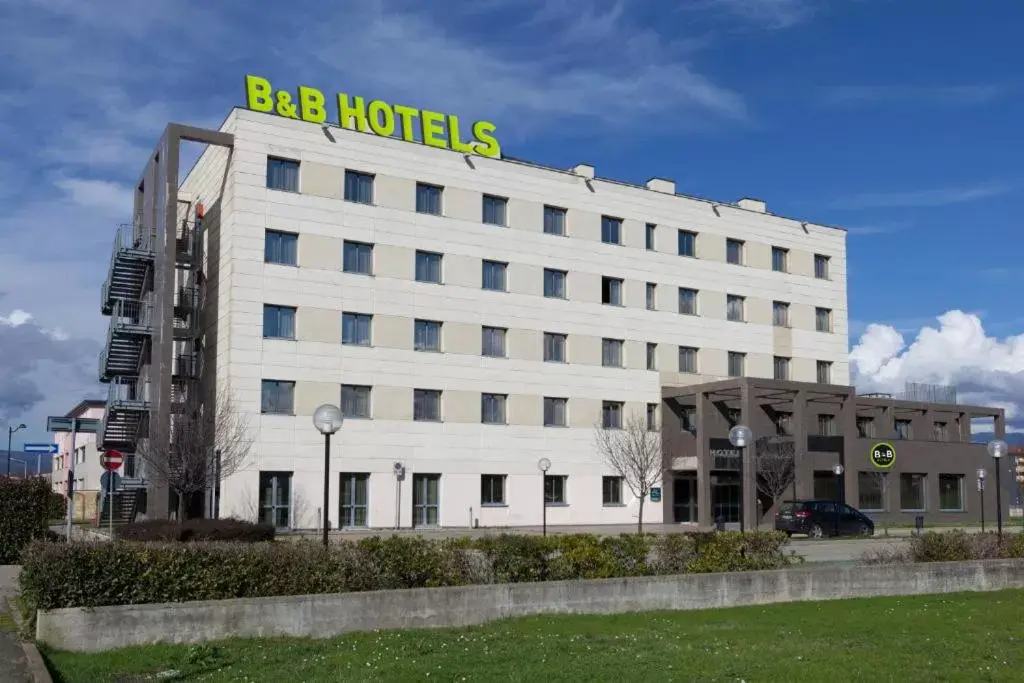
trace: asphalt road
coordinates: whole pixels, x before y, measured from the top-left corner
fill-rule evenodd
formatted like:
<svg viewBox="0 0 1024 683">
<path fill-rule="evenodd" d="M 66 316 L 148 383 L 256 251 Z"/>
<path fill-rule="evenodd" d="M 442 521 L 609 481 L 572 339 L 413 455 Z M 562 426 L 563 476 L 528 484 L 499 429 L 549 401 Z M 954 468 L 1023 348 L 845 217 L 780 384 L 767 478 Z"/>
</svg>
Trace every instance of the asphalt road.
<svg viewBox="0 0 1024 683">
<path fill-rule="evenodd" d="M 802 556 L 806 562 L 847 563 L 860 560 L 866 551 L 874 549 L 903 547 L 907 545 L 909 539 L 905 536 L 876 536 L 864 538 L 844 538 L 816 540 L 793 538 L 789 547 L 798 555 Z"/>
</svg>

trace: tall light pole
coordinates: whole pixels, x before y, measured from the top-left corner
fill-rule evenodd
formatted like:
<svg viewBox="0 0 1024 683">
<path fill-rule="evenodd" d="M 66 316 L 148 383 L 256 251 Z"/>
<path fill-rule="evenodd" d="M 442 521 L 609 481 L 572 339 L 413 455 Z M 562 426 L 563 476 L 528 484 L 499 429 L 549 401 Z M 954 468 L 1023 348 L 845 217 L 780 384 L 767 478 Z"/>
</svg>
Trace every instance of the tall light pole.
<svg viewBox="0 0 1024 683">
<path fill-rule="evenodd" d="M 753 433 L 750 428 L 742 424 L 738 424 L 730 429 L 728 436 L 730 444 L 739 450 L 739 470 L 740 476 L 739 491 L 740 509 L 739 513 L 740 521 L 740 532 L 744 534 L 745 528 L 744 515 L 746 506 L 745 501 L 744 470 L 744 453 L 745 449 L 753 440 Z"/>
<path fill-rule="evenodd" d="M 1001 485 L 1000 481 L 1001 459 L 1008 453 L 1008 446 L 1006 442 L 997 438 L 987 444 L 987 451 L 994 461 L 995 473 L 997 516 L 997 529 L 998 537 L 1001 543 L 1002 537 L 1002 519 L 1001 496 Z"/>
<path fill-rule="evenodd" d="M 315 427 L 325 436 L 324 464 L 323 509 L 323 519 L 322 542 L 325 549 L 329 547 L 329 512 L 330 446 L 331 436 L 339 430 L 343 423 L 343 416 L 341 411 L 337 406 L 330 404 L 323 404 L 314 411 L 313 422 Z"/>
<path fill-rule="evenodd" d="M 986 470 L 980 467 L 977 471 L 977 489 L 979 493 L 981 513 L 981 528 L 983 534 L 985 530 L 984 493 L 985 487 Z"/>
<path fill-rule="evenodd" d="M 542 474 L 542 535 L 546 537 L 546 511 L 547 507 L 546 482 L 547 473 L 551 466 L 551 461 L 547 458 L 542 458 L 538 460 L 537 466 Z"/>
<path fill-rule="evenodd" d="M 23 422 L 16 427 L 9 426 L 8 429 L 9 434 L 7 451 L 6 468 L 6 476 L 10 476 L 10 465 L 12 449 L 12 442 L 13 434 L 27 427 Z"/>
<path fill-rule="evenodd" d="M 842 512 L 841 507 L 845 502 L 845 496 L 843 476 L 844 470 L 843 464 L 837 464 L 833 468 L 833 472 L 836 476 L 837 492 L 835 523 L 835 527 L 834 532 L 837 537 L 839 534 L 839 519 Z"/>
</svg>

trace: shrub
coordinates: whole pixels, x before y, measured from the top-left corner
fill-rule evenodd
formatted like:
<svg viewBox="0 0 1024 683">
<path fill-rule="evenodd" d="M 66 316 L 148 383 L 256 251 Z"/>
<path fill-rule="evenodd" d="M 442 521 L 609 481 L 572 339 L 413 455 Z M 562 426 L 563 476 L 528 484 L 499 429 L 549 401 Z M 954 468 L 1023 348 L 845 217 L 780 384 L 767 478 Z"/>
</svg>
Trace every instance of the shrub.
<svg viewBox="0 0 1024 683">
<path fill-rule="evenodd" d="M 1024 558 L 1024 534 L 1004 534 L 1001 543 L 996 532 L 976 533 L 968 533 L 963 530 L 952 530 L 941 532 L 927 532 L 919 536 L 911 537 L 906 547 L 886 547 L 869 550 L 862 555 L 862 561 L 868 564 L 891 564 L 913 562 L 949 562 L 1011 558 Z"/>
<path fill-rule="evenodd" d="M 20 479 L 0 476 L 0 564 L 17 564 L 25 547 L 33 540 L 45 537 L 51 517 L 52 498 L 53 494 L 48 481 L 39 477 Z"/>
<path fill-rule="evenodd" d="M 532 581 L 623 577 L 661 574 L 782 568 L 790 562 L 783 552 L 787 537 L 776 533 L 633 535 L 602 537 L 582 534 L 545 537 L 507 534 L 490 537 L 434 540 L 420 537 L 396 536 L 337 542 L 328 550 L 315 543 L 133 542 L 55 544 L 37 540 L 26 552 L 21 576 L 22 596 L 31 609 L 293 595 Z"/>
<path fill-rule="evenodd" d="M 233 518 L 225 519 L 193 519 L 181 523 L 165 520 L 149 520 L 123 525 L 117 532 L 119 539 L 130 541 L 169 542 L 216 541 L 257 542 L 274 540 L 276 530 L 272 524 L 255 523 Z"/>
</svg>

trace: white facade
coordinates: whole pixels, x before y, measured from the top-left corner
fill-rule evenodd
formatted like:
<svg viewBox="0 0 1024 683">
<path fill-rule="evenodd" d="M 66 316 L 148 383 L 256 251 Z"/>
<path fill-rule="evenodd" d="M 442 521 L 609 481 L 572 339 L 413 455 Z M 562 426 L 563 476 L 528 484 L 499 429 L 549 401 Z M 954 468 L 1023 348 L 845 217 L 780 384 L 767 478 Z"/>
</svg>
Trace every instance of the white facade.
<svg viewBox="0 0 1024 683">
<path fill-rule="evenodd" d="M 339 403 L 342 384 L 370 387 L 370 419 L 348 419 L 332 442 L 330 524 L 339 524 L 339 473 L 368 473 L 368 526 L 412 526 L 414 475 L 439 474 L 438 523 L 442 526 L 519 526 L 541 524 L 542 479 L 536 463 L 543 456 L 552 461 L 550 475 L 565 475 L 566 504 L 547 506 L 548 524 L 635 524 L 638 504 L 624 488 L 621 505 L 603 505 L 601 476 L 612 475 L 595 449 L 594 434 L 605 401 L 623 402 L 625 415 L 645 414 L 648 404 L 660 404 L 662 386 L 704 382 L 728 376 L 728 352 L 745 353 L 744 374 L 772 378 L 777 357 L 791 358 L 788 379 L 814 382 L 820 361 L 830 363 L 831 384 L 848 384 L 845 232 L 775 216 L 754 200 L 723 204 L 675 195 L 673 182 L 654 179 L 644 188 L 596 178 L 588 165 L 565 171 L 480 157 L 334 128 L 329 136 L 317 125 L 236 109 L 221 129 L 235 135 L 234 150 L 209 148 L 182 186 L 182 196 L 206 206 L 206 369 L 249 417 L 255 440 L 250 468 L 222 483 L 220 515 L 256 516 L 260 508 L 260 472 L 291 472 L 291 525 L 317 527 L 323 487 L 323 440 L 310 419 L 318 404 Z M 262 380 L 295 382 L 291 414 L 267 414 L 260 409 Z M 264 339 L 263 315 L 265 304 L 295 308 L 294 339 Z M 297 234 L 297 265 L 264 263 L 267 230 Z M 299 161 L 298 193 L 267 188 L 267 157 Z M 370 346 L 342 345 L 342 312 L 372 315 Z M 372 276 L 342 272 L 345 240 L 372 244 Z M 414 351 L 414 323 L 417 319 L 441 322 L 441 352 Z M 415 389 L 441 390 L 441 421 L 414 421 Z M 371 205 L 344 200 L 345 170 L 373 175 Z M 415 281 L 417 249 L 442 254 L 442 285 Z M 442 216 L 416 212 L 417 182 L 443 187 Z M 506 425 L 481 424 L 481 393 L 506 395 Z M 481 356 L 482 326 L 505 328 L 505 359 Z M 481 476 L 505 475 L 504 505 L 481 507 Z M 483 195 L 507 198 L 506 227 L 482 223 Z M 481 288 L 484 260 L 506 263 L 506 293 Z M 544 362 L 544 332 L 567 335 L 567 363 Z M 565 427 L 544 427 L 544 397 L 567 399 Z M 566 209 L 565 236 L 544 233 L 544 205 Z M 566 272 L 564 299 L 544 297 L 545 268 Z M 622 340 L 622 367 L 602 366 L 602 339 Z M 621 306 L 602 304 L 603 276 L 622 280 Z M 602 215 L 621 219 L 621 244 L 602 243 Z M 679 373 L 679 346 L 697 348 L 697 373 Z M 697 315 L 679 313 L 679 288 L 697 289 Z M 679 230 L 696 233 L 694 257 L 678 255 Z M 727 263 L 727 240 L 742 240 L 742 265 Z M 727 298 L 742 296 L 742 322 L 727 320 Z M 773 325 L 773 301 L 789 304 L 787 326 Z M 773 271 L 773 247 L 787 250 L 785 273 Z M 646 504 L 644 522 L 662 522 L 662 504 Z M 815 255 L 827 258 L 827 278 L 815 277 Z M 818 309 L 827 309 L 829 331 L 816 331 Z M 406 478 L 396 484 L 395 462 L 404 463 Z M 654 311 L 647 306 L 648 282 L 654 285 Z M 649 343 L 654 344 L 655 370 L 648 370 Z M 653 249 L 647 249 L 648 223 L 653 225 Z"/>
<path fill-rule="evenodd" d="M 58 452 L 53 457 L 51 481 L 54 490 L 66 494 L 69 469 L 74 468 L 75 492 L 94 493 L 100 491 L 100 479 L 104 471 L 100 463 L 100 452 L 97 447 L 96 435 L 92 433 L 77 433 L 72 444 L 72 434 L 68 432 L 53 433 L 53 441 L 58 447 Z M 87 419 L 102 419 L 106 410 L 101 406 L 94 403 L 81 405 L 66 416 Z"/>
</svg>

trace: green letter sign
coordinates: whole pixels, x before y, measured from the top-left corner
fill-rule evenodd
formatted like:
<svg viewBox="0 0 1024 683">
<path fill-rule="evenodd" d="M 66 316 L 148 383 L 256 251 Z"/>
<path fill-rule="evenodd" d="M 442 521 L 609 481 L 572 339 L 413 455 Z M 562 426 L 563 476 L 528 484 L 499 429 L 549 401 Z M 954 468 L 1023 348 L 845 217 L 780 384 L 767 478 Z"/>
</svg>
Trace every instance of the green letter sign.
<svg viewBox="0 0 1024 683">
<path fill-rule="evenodd" d="M 896 452 L 893 446 L 885 442 L 874 444 L 871 450 L 870 457 L 871 462 L 877 469 L 891 469 L 895 462 L 896 456 Z"/>
</svg>

